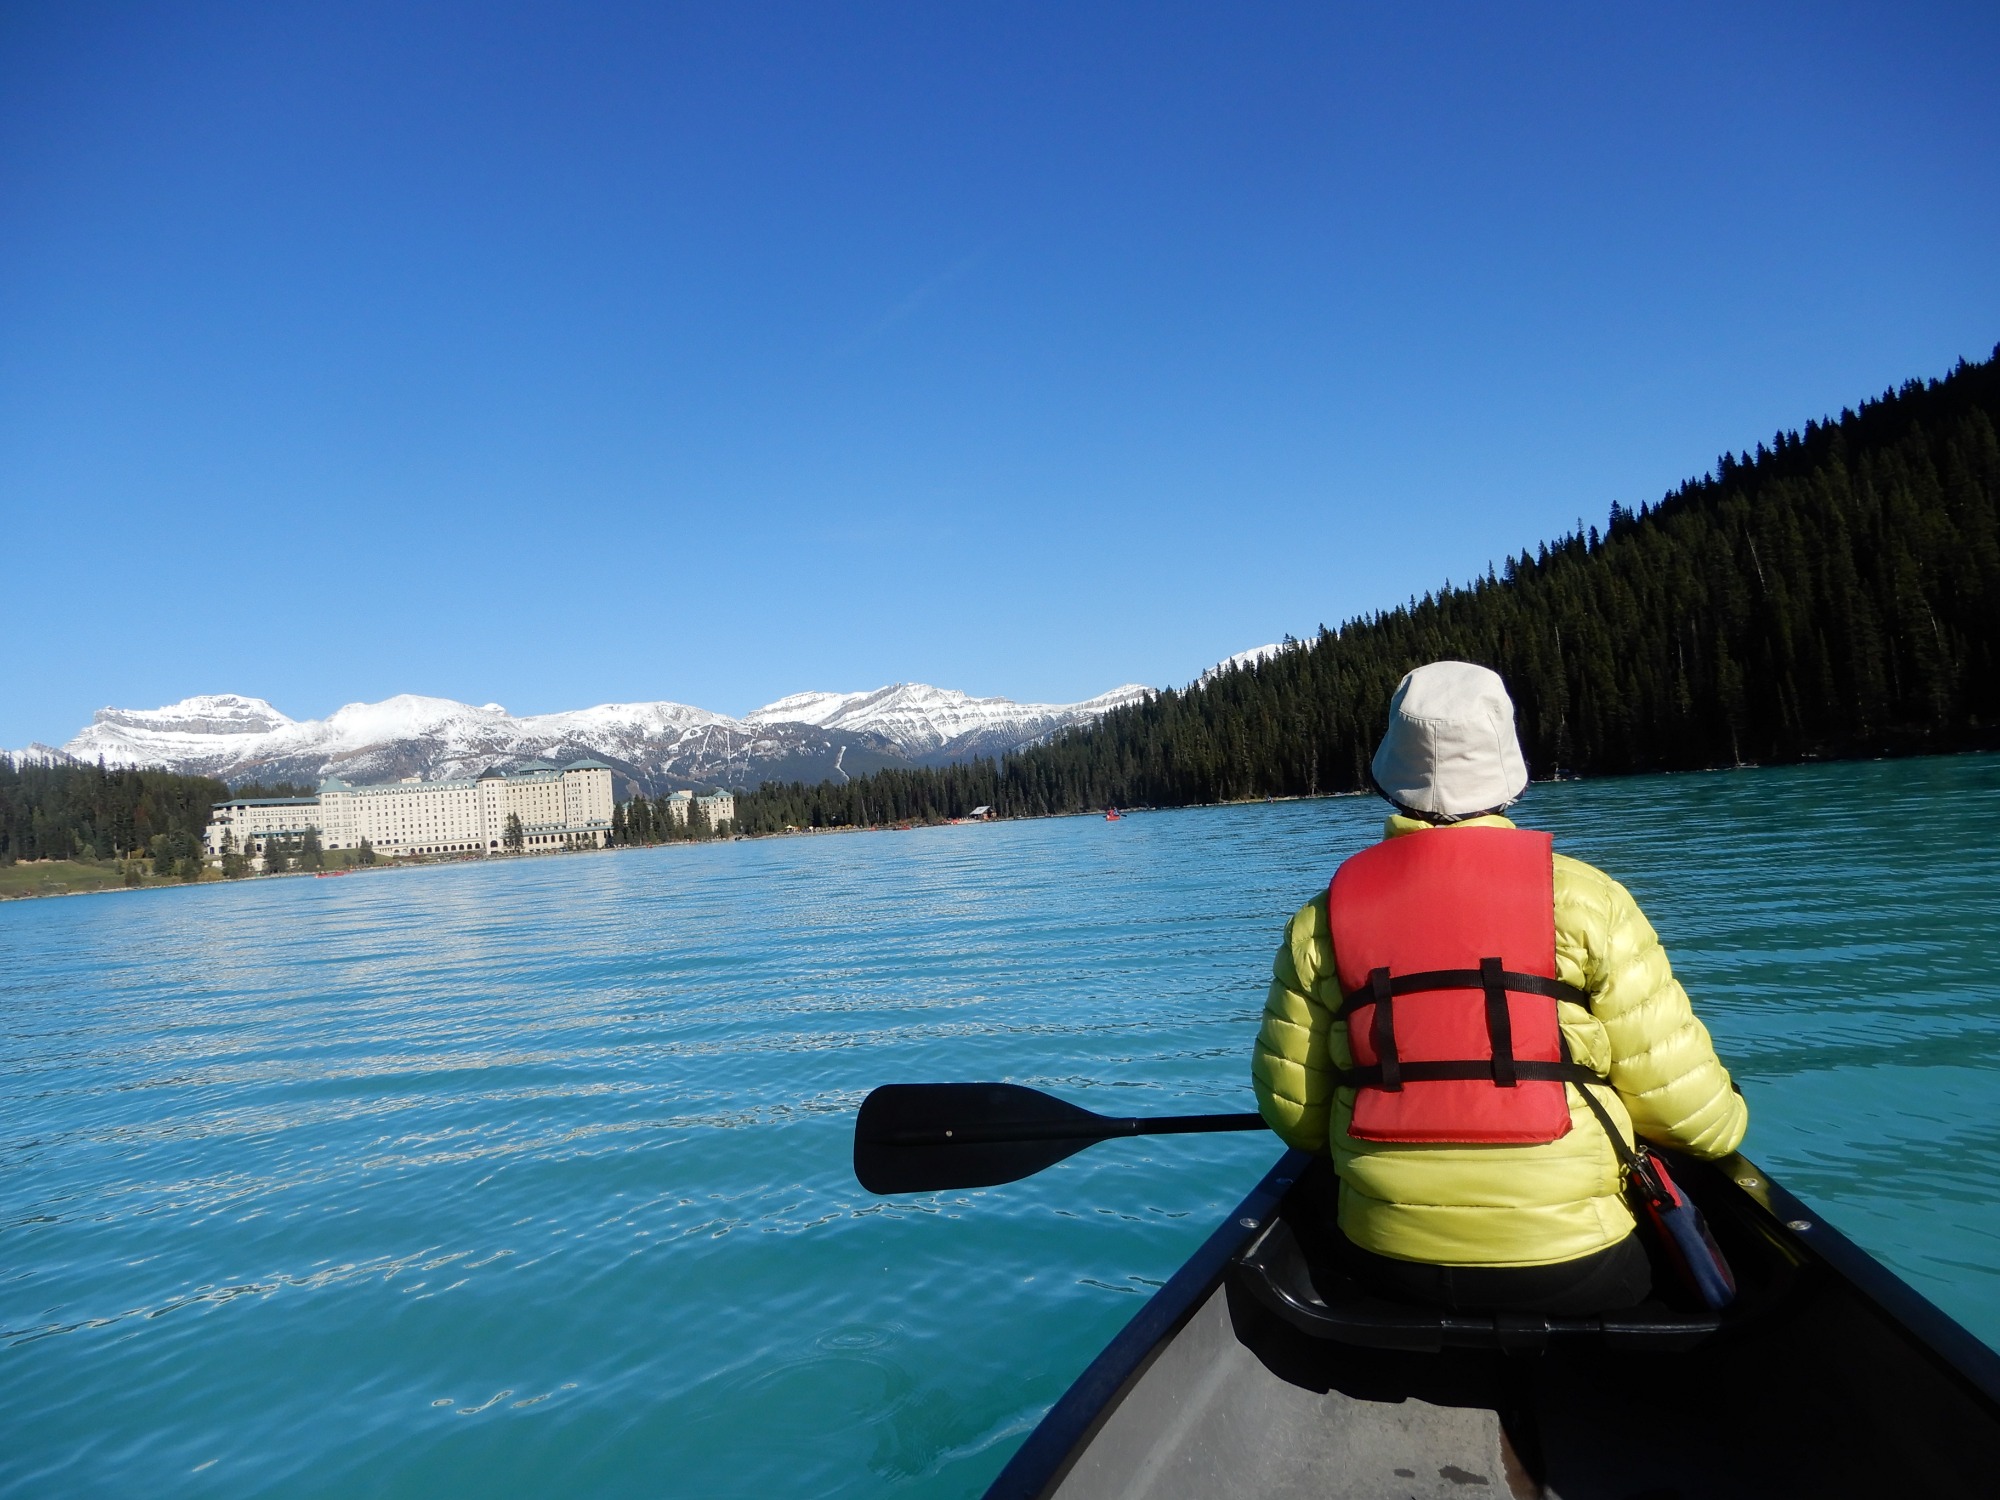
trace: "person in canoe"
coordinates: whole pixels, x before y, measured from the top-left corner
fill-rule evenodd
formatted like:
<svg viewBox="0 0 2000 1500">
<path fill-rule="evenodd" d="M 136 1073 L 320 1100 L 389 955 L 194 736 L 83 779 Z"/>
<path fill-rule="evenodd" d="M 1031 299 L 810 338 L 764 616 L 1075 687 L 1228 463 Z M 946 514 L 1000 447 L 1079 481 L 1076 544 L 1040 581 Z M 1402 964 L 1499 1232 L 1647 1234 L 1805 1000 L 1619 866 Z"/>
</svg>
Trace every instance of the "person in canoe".
<svg viewBox="0 0 2000 1500">
<path fill-rule="evenodd" d="M 1447 1307 L 1584 1315 L 1636 1305 L 1651 1291 L 1650 1266 L 1623 1191 L 1622 1161 L 1635 1136 L 1710 1159 L 1735 1151 L 1746 1133 L 1747 1111 L 1644 914 L 1621 884 L 1502 816 L 1528 785 L 1510 697 L 1498 674 L 1467 662 L 1437 661 L 1408 673 L 1391 699 L 1389 726 L 1371 765 L 1377 790 L 1394 806 L 1383 840 L 1344 862 L 1326 890 L 1292 916 L 1277 954 L 1251 1068 L 1261 1115 L 1289 1145 L 1331 1155 L 1340 1180 L 1338 1226 L 1355 1276 L 1382 1294 Z M 1623 1134 L 1625 1151 L 1614 1148 L 1606 1124 Z"/>
</svg>

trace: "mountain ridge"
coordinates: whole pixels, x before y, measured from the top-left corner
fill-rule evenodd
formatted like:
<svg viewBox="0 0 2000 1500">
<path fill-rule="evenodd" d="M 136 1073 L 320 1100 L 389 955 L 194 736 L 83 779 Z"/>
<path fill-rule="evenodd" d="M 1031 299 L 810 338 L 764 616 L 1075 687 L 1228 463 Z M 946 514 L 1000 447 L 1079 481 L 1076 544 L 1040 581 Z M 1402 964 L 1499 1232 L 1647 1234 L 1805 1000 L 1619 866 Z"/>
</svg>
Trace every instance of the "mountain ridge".
<svg viewBox="0 0 2000 1500">
<path fill-rule="evenodd" d="M 105 708 L 59 749 L 35 743 L 23 754 L 121 766 L 150 766 L 227 780 L 312 780 L 335 775 L 357 783 L 476 775 L 495 764 L 526 759 L 600 758 L 615 767 L 629 790 L 654 793 L 702 784 L 748 789 L 768 780 L 840 779 L 898 766 L 939 765 L 1012 750 L 1151 696 L 1154 689 L 1131 683 L 1074 704 L 1020 703 L 916 683 L 897 683 L 862 693 L 795 693 L 737 718 L 665 699 L 515 717 L 497 703 L 478 705 L 414 694 L 343 706 L 322 719 L 293 719 L 262 698 L 230 693 L 196 695 L 156 709 Z"/>
</svg>

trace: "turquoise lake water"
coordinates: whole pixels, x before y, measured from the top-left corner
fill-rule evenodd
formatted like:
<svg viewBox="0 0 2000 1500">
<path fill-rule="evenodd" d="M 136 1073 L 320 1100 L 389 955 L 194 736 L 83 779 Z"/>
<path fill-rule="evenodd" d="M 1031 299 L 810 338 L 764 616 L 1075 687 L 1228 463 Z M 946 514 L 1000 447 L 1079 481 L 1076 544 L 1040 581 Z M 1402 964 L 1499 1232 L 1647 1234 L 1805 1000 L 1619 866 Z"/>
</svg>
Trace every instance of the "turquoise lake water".
<svg viewBox="0 0 2000 1500">
<path fill-rule="evenodd" d="M 870 1086 L 889 1081 L 1010 1078 L 1119 1114 L 1251 1109 L 1246 1058 L 1282 920 L 1380 827 L 1379 803 L 1332 801 L 724 844 L 7 904 L 0 923 L 0 1494 L 45 1496 L 975 1496 L 1053 1399 L 1278 1154 L 1268 1135 L 1107 1143 L 1027 1183 L 888 1203 L 864 1195 L 849 1175 L 851 1113 Z M 1747 1152 L 1990 1343 L 2000 1333 L 2000 762 L 1988 756 L 1538 786 L 1519 815 L 1626 881 L 1653 919 L 1754 1110 Z"/>
</svg>

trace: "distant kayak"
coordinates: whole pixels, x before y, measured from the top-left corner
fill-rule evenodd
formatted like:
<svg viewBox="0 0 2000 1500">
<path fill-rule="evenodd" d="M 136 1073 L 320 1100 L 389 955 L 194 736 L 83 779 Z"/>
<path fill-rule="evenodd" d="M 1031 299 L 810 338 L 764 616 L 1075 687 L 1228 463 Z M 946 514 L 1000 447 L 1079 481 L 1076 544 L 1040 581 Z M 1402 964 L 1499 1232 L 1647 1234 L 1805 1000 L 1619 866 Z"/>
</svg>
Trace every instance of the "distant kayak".
<svg viewBox="0 0 2000 1500">
<path fill-rule="evenodd" d="M 1114 808 L 1108 808 L 1104 815 L 1105 821 L 1112 821 L 1121 820 L 1123 815 Z"/>
</svg>

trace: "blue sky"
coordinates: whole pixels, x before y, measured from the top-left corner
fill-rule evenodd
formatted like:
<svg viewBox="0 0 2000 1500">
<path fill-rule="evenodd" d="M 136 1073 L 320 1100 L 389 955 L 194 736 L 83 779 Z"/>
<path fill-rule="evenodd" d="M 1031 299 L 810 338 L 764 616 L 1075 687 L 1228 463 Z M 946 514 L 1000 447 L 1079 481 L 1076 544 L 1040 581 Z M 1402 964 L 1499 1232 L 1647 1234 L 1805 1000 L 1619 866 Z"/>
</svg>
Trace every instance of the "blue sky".
<svg viewBox="0 0 2000 1500">
<path fill-rule="evenodd" d="M 788 692 L 913 680 L 1020 698 L 1072 700 L 1126 681 L 1182 683 L 1228 652 L 1386 606 L 1706 470 L 1716 458 L 2000 341 L 2000 10 L 1990 5 L 1449 7 L 1081 5 L 399 4 L 0 4 L 0 479 L 12 637 L 0 671 L 0 746 L 66 739 L 99 705 L 151 706 L 201 691 L 246 691 L 301 717 L 407 690 L 536 711 L 662 697 L 737 713 Z"/>
</svg>

